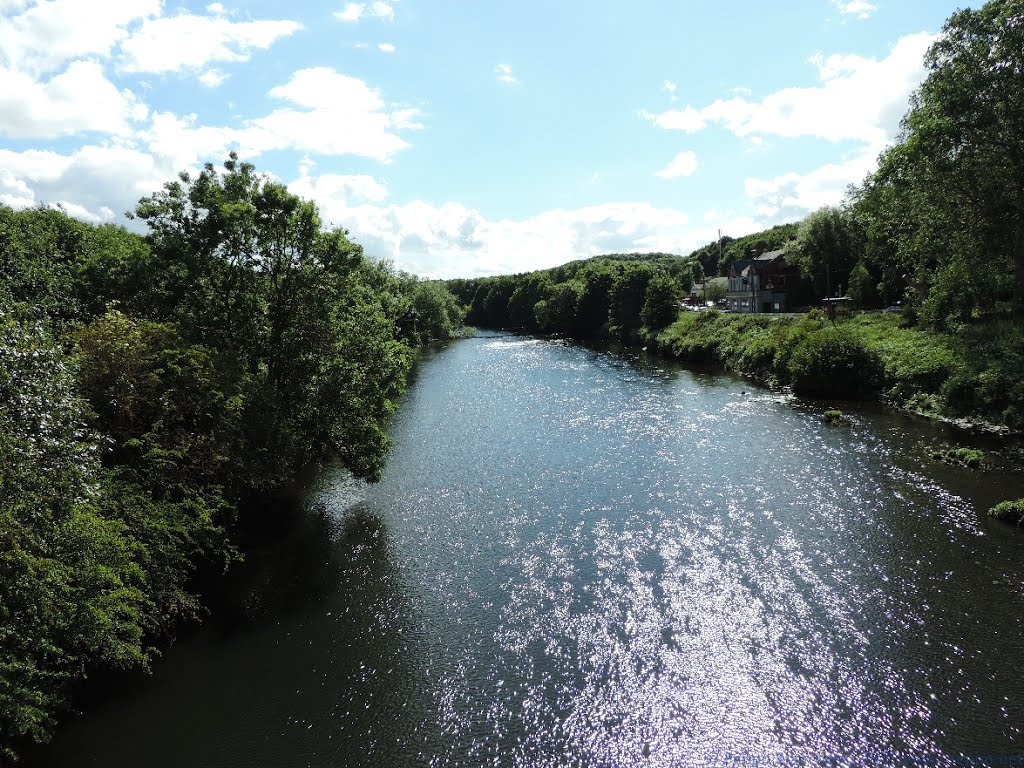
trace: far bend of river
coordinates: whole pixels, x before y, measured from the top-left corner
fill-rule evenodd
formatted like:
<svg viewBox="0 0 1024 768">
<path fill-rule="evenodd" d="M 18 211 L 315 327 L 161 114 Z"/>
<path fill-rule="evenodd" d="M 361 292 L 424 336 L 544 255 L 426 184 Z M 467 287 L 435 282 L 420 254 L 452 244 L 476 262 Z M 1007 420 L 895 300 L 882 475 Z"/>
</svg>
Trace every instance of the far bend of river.
<svg viewBox="0 0 1024 768">
<path fill-rule="evenodd" d="M 1024 748 L 1024 536 L 983 516 L 999 498 L 1024 496 L 1021 474 L 1006 468 L 977 474 L 929 461 L 927 446 L 948 436 L 937 428 L 874 408 L 853 411 L 857 423 L 847 428 L 822 424 L 823 404 L 795 401 L 726 374 L 695 372 L 637 353 L 613 354 L 563 342 L 500 335 L 461 340 L 426 354 L 393 424 L 395 447 L 382 482 L 367 488 L 327 470 L 308 489 L 302 523 L 255 548 L 233 579 L 239 595 L 155 662 L 155 675 L 92 705 L 28 764 L 58 768 L 319 768 L 353 766 L 901 766 L 1019 765 Z"/>
</svg>

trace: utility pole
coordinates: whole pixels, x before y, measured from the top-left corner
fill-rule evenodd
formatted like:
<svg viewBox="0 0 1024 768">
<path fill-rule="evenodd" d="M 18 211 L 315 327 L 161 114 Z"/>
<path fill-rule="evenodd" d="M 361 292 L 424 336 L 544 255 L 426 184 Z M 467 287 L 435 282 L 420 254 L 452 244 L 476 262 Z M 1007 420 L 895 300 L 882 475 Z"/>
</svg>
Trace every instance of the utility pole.
<svg viewBox="0 0 1024 768">
<path fill-rule="evenodd" d="M 752 259 L 748 268 L 750 272 L 751 300 L 751 314 L 757 314 L 755 285 L 756 273 L 755 263 L 756 264 L 756 258 Z"/>
</svg>

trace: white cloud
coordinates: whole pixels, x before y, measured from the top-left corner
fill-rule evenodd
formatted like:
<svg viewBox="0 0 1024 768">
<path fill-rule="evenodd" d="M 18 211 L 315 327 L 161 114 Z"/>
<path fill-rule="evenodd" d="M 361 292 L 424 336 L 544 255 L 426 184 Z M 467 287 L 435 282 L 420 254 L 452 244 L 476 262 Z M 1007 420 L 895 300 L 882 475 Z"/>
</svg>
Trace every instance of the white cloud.
<svg viewBox="0 0 1024 768">
<path fill-rule="evenodd" d="M 296 71 L 289 81 L 270 90 L 269 95 L 287 104 L 266 115 L 247 120 L 237 127 L 199 125 L 195 115 L 179 116 L 168 113 L 154 115 L 151 126 L 139 135 L 161 158 L 173 158 L 184 166 L 209 156 L 221 156 L 231 149 L 236 149 L 244 156 L 253 156 L 272 151 L 295 150 L 316 155 L 355 155 L 388 162 L 409 143 L 397 133 L 423 127 L 417 122 L 418 110 L 406 107 L 393 108 L 385 102 L 380 92 L 361 81 L 323 66 Z"/>
<path fill-rule="evenodd" d="M 676 83 L 670 80 L 665 80 L 661 89 L 671 94 L 676 93 L 678 87 Z"/>
<path fill-rule="evenodd" d="M 217 88 L 227 80 L 230 76 L 222 71 L 215 69 L 210 69 L 199 75 L 198 79 L 200 83 L 209 88 Z"/>
<path fill-rule="evenodd" d="M 695 152 L 691 151 L 685 151 L 676 155 L 669 163 L 666 167 L 656 172 L 655 175 L 660 178 L 667 179 L 672 179 L 680 177 L 690 176 L 697 170 L 697 158 Z"/>
<path fill-rule="evenodd" d="M 392 53 L 396 51 L 396 45 L 389 43 L 379 43 L 377 47 L 381 51 L 387 53 Z"/>
<path fill-rule="evenodd" d="M 149 153 L 126 147 L 89 145 L 80 148 L 68 155 L 47 151 L 32 150 L 21 152 L 0 149 L 0 199 L 17 207 L 60 204 L 70 213 L 78 218 L 96 223 L 117 220 L 120 214 L 134 206 L 138 199 L 159 189 L 163 182 L 174 177 L 183 168 L 162 164 Z"/>
<path fill-rule="evenodd" d="M 691 105 L 682 110 L 670 110 L 657 114 L 643 110 L 639 113 L 644 119 L 648 119 L 658 127 L 667 130 L 679 130 L 688 133 L 695 133 L 703 129 L 707 123 L 701 111 L 694 109 Z"/>
<path fill-rule="evenodd" d="M 812 59 L 822 82 L 819 86 L 787 88 L 770 94 L 760 101 L 737 97 L 716 101 L 700 109 L 688 105 L 684 110 L 671 110 L 657 114 L 642 112 L 642 116 L 661 128 L 694 133 L 711 124 L 720 124 L 739 136 L 762 134 L 786 137 L 815 137 L 833 142 L 854 141 L 881 148 L 896 134 L 900 117 L 907 107 L 908 97 L 923 77 L 923 55 L 935 37 L 923 32 L 902 37 L 886 58 L 880 60 L 856 56 L 818 56 Z"/>
<path fill-rule="evenodd" d="M 121 67 L 125 72 L 158 74 L 187 70 L 197 70 L 214 61 L 243 62 L 249 60 L 252 50 L 269 48 L 275 41 L 293 34 L 303 27 L 298 22 L 286 20 L 263 20 L 247 22 L 233 22 L 225 18 L 183 14 L 177 16 L 149 19 L 121 45 L 122 56 Z"/>
<path fill-rule="evenodd" d="M 154 113 L 148 128 L 140 132 L 139 137 L 160 165 L 179 169 L 197 164 L 201 159 L 209 157 L 222 157 L 232 148 L 237 148 L 241 143 L 242 131 L 232 128 L 196 125 L 197 115 L 178 116 L 166 112 Z"/>
<path fill-rule="evenodd" d="M 791 172 L 769 179 L 747 178 L 744 183 L 745 192 L 755 205 L 757 215 L 773 223 L 801 218 L 809 211 L 828 205 L 836 205 L 842 201 L 849 185 L 860 181 L 877 166 L 877 154 L 872 148 L 857 154 L 846 161 L 827 164 L 804 174 Z"/>
<path fill-rule="evenodd" d="M 845 15 L 855 15 L 858 19 L 863 20 L 868 18 L 878 10 L 878 6 L 865 0 L 833 0 L 834 4 L 841 13 Z"/>
<path fill-rule="evenodd" d="M 348 203 L 381 202 L 387 198 L 388 190 L 382 183 L 368 175 L 351 175 L 325 174 L 315 177 L 308 176 L 308 167 L 302 169 L 300 177 L 288 185 L 290 191 L 306 199 L 329 199 Z"/>
<path fill-rule="evenodd" d="M 42 0 L 26 10 L 19 3 L 0 8 L 0 14 L 14 11 L 17 15 L 0 17 L 0 65 L 36 76 L 59 69 L 70 60 L 84 57 L 109 55 L 115 46 L 129 36 L 127 28 L 132 22 L 159 15 L 161 8 L 160 0 Z"/>
<path fill-rule="evenodd" d="M 345 23 L 354 23 L 365 17 L 372 17 L 392 21 L 395 16 L 393 3 L 377 1 L 372 3 L 356 2 L 348 2 L 342 10 L 334 13 L 335 18 Z"/>
<path fill-rule="evenodd" d="M 447 277 L 510 273 L 550 267 L 575 259 L 611 252 L 658 251 L 686 253 L 701 242 L 702 230 L 690 231 L 685 213 L 643 203 L 617 202 L 570 210 L 549 210 L 525 219 L 488 220 L 479 211 L 455 201 L 434 205 L 418 200 L 402 204 L 371 204 L 382 201 L 386 190 L 375 180 L 364 177 L 331 176 L 311 177 L 306 170 L 289 188 L 317 202 L 326 220 L 348 229 L 371 256 L 390 259 L 401 268 L 423 276 Z"/>
<path fill-rule="evenodd" d="M 251 121 L 244 138 L 255 151 L 288 148 L 330 155 L 353 154 L 388 162 L 395 153 L 409 145 L 394 131 L 419 127 L 414 121 L 417 111 L 412 109 L 389 110 L 379 91 L 368 86 L 361 80 L 338 73 L 326 67 L 317 67 L 297 71 L 288 82 L 271 90 L 269 95 L 306 109 L 285 108 Z"/>
<path fill-rule="evenodd" d="M 512 66 L 505 64 L 497 64 L 494 70 L 497 75 L 499 80 L 504 83 L 510 85 L 514 85 L 519 84 L 519 80 L 514 76 Z"/>
<path fill-rule="evenodd" d="M 4 85 L 0 90 L 0 134 L 15 138 L 52 138 L 86 132 L 97 132 L 124 136 L 132 132 L 132 122 L 146 118 L 147 109 L 130 91 L 120 90 L 107 79 L 99 65 L 88 61 L 73 62 L 64 72 L 46 81 L 37 81 L 25 73 L 0 67 L 0 80 Z"/>
<path fill-rule="evenodd" d="M 222 3 L 218 2 L 214 2 L 206 6 L 206 11 L 211 14 L 220 16 L 226 14 L 226 8 Z"/>
</svg>

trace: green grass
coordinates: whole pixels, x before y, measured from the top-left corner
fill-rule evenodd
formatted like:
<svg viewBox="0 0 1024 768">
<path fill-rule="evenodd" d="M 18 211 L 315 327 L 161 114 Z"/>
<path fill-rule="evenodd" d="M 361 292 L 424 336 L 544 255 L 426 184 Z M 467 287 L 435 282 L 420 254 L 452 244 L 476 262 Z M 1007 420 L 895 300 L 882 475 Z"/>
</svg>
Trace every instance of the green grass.
<svg viewBox="0 0 1024 768">
<path fill-rule="evenodd" d="M 743 315 L 714 312 L 685 313 L 653 341 L 662 353 L 687 362 L 713 362 L 771 385 L 790 386 L 800 395 L 842 398 L 873 397 L 915 413 L 993 424 L 1024 431 L 1024 325 L 1005 319 L 958 327 L 955 333 L 906 326 L 903 317 L 894 313 L 865 313 L 831 323 L 816 309 L 804 316 Z"/>
</svg>

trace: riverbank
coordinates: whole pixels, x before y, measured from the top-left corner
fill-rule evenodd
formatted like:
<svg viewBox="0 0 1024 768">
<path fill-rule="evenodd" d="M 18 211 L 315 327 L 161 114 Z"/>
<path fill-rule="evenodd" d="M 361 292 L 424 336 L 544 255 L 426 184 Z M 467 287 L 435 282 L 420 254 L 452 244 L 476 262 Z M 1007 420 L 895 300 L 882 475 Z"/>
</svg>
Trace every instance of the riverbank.
<svg viewBox="0 0 1024 768">
<path fill-rule="evenodd" d="M 638 352 L 507 334 L 484 334 L 421 352 L 416 376 L 388 427 L 396 443 L 379 484 L 354 488 L 347 473 L 330 467 L 298 487 L 296 529 L 274 528 L 246 546 L 246 562 L 234 570 L 225 603 L 154 663 L 153 675 L 68 723 L 50 747 L 27 756 L 26 768 L 154 768 L 303 765 L 396 768 L 412 765 L 558 765 L 568 753 L 580 766 L 720 764 L 726 752 L 769 765 L 779 754 L 812 766 L 867 752 L 952 767 L 962 755 L 994 755 L 990 763 L 1018 754 L 1023 703 L 1016 696 L 1024 649 L 1019 642 L 1024 537 L 983 512 L 1004 497 L 1024 496 L 1020 464 L 998 458 L 978 471 L 929 456 L 948 431 L 873 404 L 844 404 L 850 428 L 824 423 L 825 405 L 760 391 L 716 366 L 690 366 Z"/>
<path fill-rule="evenodd" d="M 713 311 L 683 314 L 672 325 L 649 339 L 649 345 L 659 353 L 685 362 L 715 362 L 770 386 L 790 387 L 799 395 L 845 399 L 879 400 L 904 411 L 947 421 L 973 430 L 1015 435 L 1024 429 L 1024 337 L 1018 325 L 1009 322 L 962 328 L 956 335 L 907 326 L 898 313 L 865 313 L 831 322 L 817 309 L 803 316 L 735 315 Z"/>
</svg>

